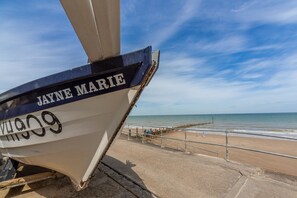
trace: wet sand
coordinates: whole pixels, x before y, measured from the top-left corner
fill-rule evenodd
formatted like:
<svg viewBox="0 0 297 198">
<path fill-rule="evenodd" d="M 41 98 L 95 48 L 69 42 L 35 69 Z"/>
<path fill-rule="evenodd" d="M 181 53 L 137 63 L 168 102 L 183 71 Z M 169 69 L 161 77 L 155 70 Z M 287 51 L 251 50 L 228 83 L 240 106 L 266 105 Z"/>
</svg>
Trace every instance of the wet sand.
<svg viewBox="0 0 297 198">
<path fill-rule="evenodd" d="M 186 151 L 195 154 L 202 154 L 222 158 L 226 158 L 226 139 L 225 135 L 206 134 L 186 132 L 186 139 L 189 141 L 206 142 L 220 144 L 224 145 L 224 147 L 187 142 L 185 146 L 185 132 L 181 131 L 171 131 L 173 132 L 163 133 L 164 139 L 159 138 L 147 139 L 147 142 L 165 147 L 182 151 Z M 251 165 L 262 168 L 269 171 L 283 173 L 289 175 L 297 176 L 297 159 L 291 159 L 283 157 L 248 151 L 231 148 L 228 149 L 229 160 Z M 278 153 L 288 155 L 297 156 L 297 141 L 283 140 L 256 137 L 236 136 L 228 134 L 228 144 L 232 146 L 238 146 L 252 149 Z M 132 136 L 136 134 L 135 130 L 131 130 Z M 175 140 L 165 139 L 166 138 L 174 138 L 180 140 Z"/>
</svg>

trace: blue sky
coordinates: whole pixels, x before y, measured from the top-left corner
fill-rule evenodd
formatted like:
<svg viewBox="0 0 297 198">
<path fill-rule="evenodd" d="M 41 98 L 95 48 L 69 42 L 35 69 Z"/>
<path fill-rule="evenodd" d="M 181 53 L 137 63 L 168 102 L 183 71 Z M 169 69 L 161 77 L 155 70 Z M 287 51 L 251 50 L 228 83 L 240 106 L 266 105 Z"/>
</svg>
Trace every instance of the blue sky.
<svg viewBox="0 0 297 198">
<path fill-rule="evenodd" d="M 122 0 L 121 5 L 121 52 L 124 53 L 143 48 L 149 45 L 161 50 L 161 57 L 160 68 L 151 83 L 144 92 L 132 114 L 136 115 L 151 114 L 188 114 L 278 112 L 297 112 L 297 1 L 286 1 L 276 0 L 232 1 L 194 0 L 190 1 L 170 0 L 165 1 L 153 0 L 148 1 L 140 0 Z M 4 91 L 29 81 L 54 73 L 85 64 L 87 60 L 86 55 L 69 22 L 59 1 L 18 1 L 0 0 L 0 66 L 1 72 L 0 85 L 0 92 Z"/>
</svg>

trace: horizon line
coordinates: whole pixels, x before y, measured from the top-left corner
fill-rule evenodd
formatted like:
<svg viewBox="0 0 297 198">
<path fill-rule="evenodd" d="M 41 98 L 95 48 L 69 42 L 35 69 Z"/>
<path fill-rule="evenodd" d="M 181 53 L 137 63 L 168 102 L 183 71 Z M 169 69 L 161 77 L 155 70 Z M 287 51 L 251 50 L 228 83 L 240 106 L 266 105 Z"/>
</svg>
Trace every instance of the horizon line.
<svg viewBox="0 0 297 198">
<path fill-rule="evenodd" d="M 216 113 L 202 114 L 198 114 L 200 113 L 196 114 L 192 113 L 188 114 L 157 114 L 159 115 L 155 114 L 150 114 L 134 115 L 130 115 L 127 117 L 136 116 L 182 116 L 199 115 L 233 115 L 250 114 L 292 114 L 297 113 L 297 112 L 265 112 L 267 113 L 264 112 L 260 113 Z"/>
</svg>

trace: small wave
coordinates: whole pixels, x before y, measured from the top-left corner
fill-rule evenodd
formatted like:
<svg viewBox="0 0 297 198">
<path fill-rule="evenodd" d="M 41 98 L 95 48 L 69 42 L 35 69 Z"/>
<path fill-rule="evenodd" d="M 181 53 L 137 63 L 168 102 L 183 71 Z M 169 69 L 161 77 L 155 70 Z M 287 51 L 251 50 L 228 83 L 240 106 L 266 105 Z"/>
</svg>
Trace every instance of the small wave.
<svg viewBox="0 0 297 198">
<path fill-rule="evenodd" d="M 171 126 L 167 127 L 169 126 L 142 126 L 126 124 L 124 127 L 124 128 L 129 129 L 137 129 L 135 128 L 142 129 L 153 129 L 168 128 L 174 128 Z"/>
<path fill-rule="evenodd" d="M 286 130 L 288 129 L 282 130 L 262 130 L 256 129 L 258 130 L 252 129 L 235 129 L 229 130 L 231 129 L 213 128 L 190 128 L 185 131 L 196 133 L 203 133 L 214 134 L 212 133 L 221 134 L 225 134 L 227 131 L 230 136 L 234 135 L 247 136 L 249 137 L 254 136 L 266 138 L 281 138 L 296 139 L 297 137 L 297 131 L 295 130 Z"/>
</svg>

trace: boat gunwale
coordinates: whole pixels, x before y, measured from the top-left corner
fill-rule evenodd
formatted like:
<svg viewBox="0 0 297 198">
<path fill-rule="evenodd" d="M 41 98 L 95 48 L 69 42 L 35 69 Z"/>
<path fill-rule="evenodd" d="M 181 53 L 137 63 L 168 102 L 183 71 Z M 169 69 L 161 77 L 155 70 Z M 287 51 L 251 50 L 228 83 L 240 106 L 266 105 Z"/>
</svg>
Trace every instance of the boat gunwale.
<svg viewBox="0 0 297 198">
<path fill-rule="evenodd" d="M 143 57 L 146 51 L 151 52 L 151 46 L 146 47 L 146 48 L 125 54 L 91 63 L 54 74 L 37 79 L 26 83 L 11 89 L 0 94 L 0 106 L 4 103 L 19 97 L 23 95 L 40 90 L 45 89 L 67 83 L 70 83 L 79 80 L 85 79 L 96 76 L 111 72 L 114 72 L 133 64 L 139 63 L 144 61 Z M 149 61 L 151 59 L 147 57 L 146 61 Z"/>
</svg>

